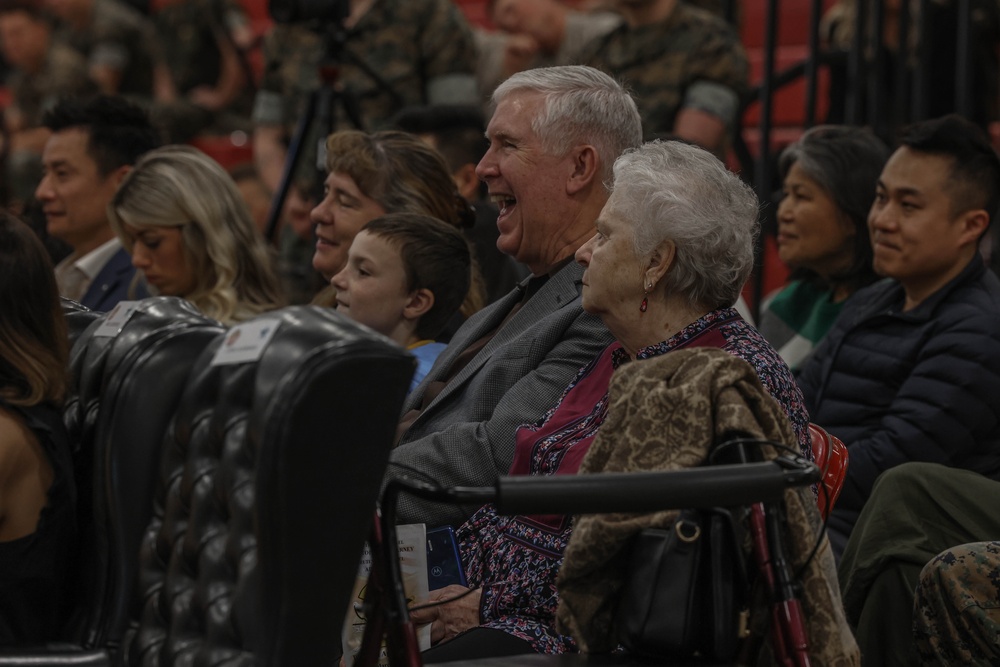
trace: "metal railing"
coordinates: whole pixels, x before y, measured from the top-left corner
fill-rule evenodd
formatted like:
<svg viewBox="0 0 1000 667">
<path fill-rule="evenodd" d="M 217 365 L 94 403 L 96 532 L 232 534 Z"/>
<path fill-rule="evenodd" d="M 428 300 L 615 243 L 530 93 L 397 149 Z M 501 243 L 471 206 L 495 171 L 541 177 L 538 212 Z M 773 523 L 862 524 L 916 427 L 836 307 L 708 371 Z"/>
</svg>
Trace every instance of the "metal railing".
<svg viewBox="0 0 1000 667">
<path fill-rule="evenodd" d="M 903 0 L 891 26 L 886 13 L 886 0 L 856 0 L 853 40 L 847 49 L 826 45 L 820 36 L 821 18 L 829 2 L 810 0 L 806 58 L 779 71 L 775 68 L 782 8 L 803 0 L 766 0 L 763 65 L 761 81 L 753 88 L 744 103 L 744 112 L 751 104 L 759 104 L 757 127 L 759 138 L 757 153 L 752 154 L 741 137 L 737 137 L 733 148 L 746 180 L 752 184 L 762 202 L 769 202 L 777 186 L 774 166 L 778 146 L 774 145 L 775 94 L 787 85 L 804 80 L 802 127 L 807 128 L 824 121 L 868 126 L 891 146 L 897 129 L 909 123 L 953 111 L 984 124 L 991 119 L 986 108 L 995 102 L 997 81 L 987 82 L 983 69 L 988 63 L 978 61 L 998 45 L 987 40 L 1000 38 L 972 20 L 974 9 L 979 17 L 990 14 L 989 0 Z M 821 73 L 827 67 L 831 94 L 826 118 L 818 118 Z M 759 306 L 763 282 L 759 260 L 753 299 L 755 311 Z M 729 2 L 727 15 L 734 16 L 734 1 Z M 896 33 L 892 44 L 887 43 L 886 34 Z M 764 220 L 765 234 L 770 230 L 772 221 Z M 953 62 L 953 72 L 947 73 L 947 62 Z M 765 215 L 773 214 L 773 207 L 765 207 Z"/>
</svg>

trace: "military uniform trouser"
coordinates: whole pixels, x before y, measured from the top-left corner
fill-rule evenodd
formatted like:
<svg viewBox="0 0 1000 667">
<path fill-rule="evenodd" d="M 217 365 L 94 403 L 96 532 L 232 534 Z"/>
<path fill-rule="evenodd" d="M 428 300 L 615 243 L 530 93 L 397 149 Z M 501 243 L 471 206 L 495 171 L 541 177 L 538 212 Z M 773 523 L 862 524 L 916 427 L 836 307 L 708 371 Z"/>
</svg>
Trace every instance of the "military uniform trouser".
<svg viewBox="0 0 1000 667">
<path fill-rule="evenodd" d="M 993 541 L 962 545 L 942 552 L 923 569 L 916 592 L 914 616 L 914 632 L 917 650 L 923 664 L 945 667 L 960 664 L 1000 664 L 1000 542 Z"/>
<path fill-rule="evenodd" d="M 973 472 L 926 463 L 908 463 L 885 472 L 880 476 L 851 536 L 838 568 L 839 577 L 847 618 L 854 629 L 866 667 L 885 665 L 911 666 L 919 662 L 913 635 L 913 600 L 920 573 L 926 564 L 943 551 L 957 545 L 1000 538 L 1000 483 Z"/>
</svg>

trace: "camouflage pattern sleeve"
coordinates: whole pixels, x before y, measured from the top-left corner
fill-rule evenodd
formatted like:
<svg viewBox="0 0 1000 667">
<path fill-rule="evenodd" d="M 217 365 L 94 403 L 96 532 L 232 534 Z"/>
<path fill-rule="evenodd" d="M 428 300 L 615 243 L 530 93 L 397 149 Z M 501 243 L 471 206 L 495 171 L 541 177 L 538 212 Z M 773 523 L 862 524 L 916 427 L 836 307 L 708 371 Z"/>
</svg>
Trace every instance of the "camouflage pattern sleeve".
<svg viewBox="0 0 1000 667">
<path fill-rule="evenodd" d="M 600 69 L 621 80 L 633 94 L 643 120 L 644 141 L 672 135 L 677 114 L 682 106 L 692 106 L 719 116 L 731 126 L 740 99 L 747 89 L 748 60 L 735 31 L 721 19 L 702 10 L 680 3 L 666 21 L 631 28 L 624 24 L 603 37 L 594 40 L 585 50 L 582 62 Z"/>
<path fill-rule="evenodd" d="M 477 104 L 478 92 L 475 78 L 477 54 L 474 36 L 463 15 L 452 0 L 430 0 L 426 15 L 428 19 L 420 37 L 424 68 L 426 102 L 430 104 Z"/>
<path fill-rule="evenodd" d="M 729 9 L 729 4 L 723 0 L 683 0 L 688 4 L 712 13 L 722 18 L 726 18 L 726 14 Z M 739 1 L 732 3 L 733 20 L 736 25 L 740 25 L 742 13 Z"/>
<path fill-rule="evenodd" d="M 264 69 L 254 105 L 252 117 L 255 123 L 270 125 L 285 125 L 289 130 L 293 128 L 298 117 L 305 108 L 310 92 L 319 85 L 318 66 L 323 53 L 323 42 L 321 36 L 301 25 L 285 24 L 275 24 L 266 36 L 263 45 Z"/>
<path fill-rule="evenodd" d="M 335 107 L 335 128 L 352 127 L 354 122 L 345 111 L 348 106 L 357 110 L 364 130 L 379 130 L 404 106 L 446 102 L 476 103 L 477 99 L 475 80 L 476 51 L 472 34 L 461 13 L 451 0 L 377 0 L 355 25 L 347 30 L 342 52 L 338 90 L 341 95 Z M 309 94 L 320 86 L 318 70 L 329 38 L 301 25 L 276 24 L 266 38 L 264 44 L 265 68 L 254 107 L 253 120 L 259 124 L 283 124 L 289 132 L 307 105 Z"/>
<path fill-rule="evenodd" d="M 914 639 L 923 665 L 1000 664 L 1000 542 L 993 541 L 961 545 L 941 553 L 927 564 L 921 573 L 914 604 Z"/>
<path fill-rule="evenodd" d="M 95 0 L 91 22 L 85 29 L 73 29 L 64 23 L 56 33 L 56 39 L 69 45 L 86 57 L 92 72 L 104 68 L 117 73 L 116 92 L 121 94 L 148 97 L 152 95 L 152 75 L 154 64 L 162 62 L 162 50 L 159 46 L 159 39 L 151 22 L 137 10 L 119 0 Z"/>
<path fill-rule="evenodd" d="M 41 125 L 41 118 L 44 112 L 54 107 L 60 98 L 66 96 L 87 95 L 97 92 L 95 85 L 88 76 L 86 61 L 79 53 L 64 45 L 52 44 L 45 69 L 39 74 L 32 77 L 33 95 L 37 95 L 37 106 L 25 113 L 29 128 Z"/>
<path fill-rule="evenodd" d="M 734 126 L 739 105 L 748 88 L 749 65 L 746 53 L 735 31 L 721 20 L 700 21 L 700 38 L 692 44 L 687 62 L 689 67 L 686 77 L 688 83 L 682 107 L 694 107 L 721 118 L 730 127 Z M 733 97 L 726 100 L 727 92 Z"/>
<path fill-rule="evenodd" d="M 8 83 L 11 93 L 11 102 L 4 113 L 8 131 L 20 131 L 39 127 L 44 113 L 53 107 L 63 96 L 86 95 L 96 93 L 96 87 L 88 76 L 86 58 L 64 42 L 53 42 L 46 57 L 45 65 L 41 71 L 31 75 L 16 69 L 9 76 Z"/>
</svg>

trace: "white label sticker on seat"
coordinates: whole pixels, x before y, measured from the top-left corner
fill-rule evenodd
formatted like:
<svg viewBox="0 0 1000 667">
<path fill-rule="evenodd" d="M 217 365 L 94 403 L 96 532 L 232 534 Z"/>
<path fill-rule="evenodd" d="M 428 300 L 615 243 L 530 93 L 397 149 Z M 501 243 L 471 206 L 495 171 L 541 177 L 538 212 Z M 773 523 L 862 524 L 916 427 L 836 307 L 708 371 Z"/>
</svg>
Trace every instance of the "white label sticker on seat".
<svg viewBox="0 0 1000 667">
<path fill-rule="evenodd" d="M 98 337 L 116 337 L 121 331 L 126 323 L 136 311 L 140 302 L 138 301 L 120 301 L 107 315 L 101 325 L 94 331 L 93 336 Z"/>
<path fill-rule="evenodd" d="M 270 341 L 279 327 L 281 321 L 276 318 L 265 318 L 242 323 L 231 328 L 227 334 L 223 343 L 216 352 L 211 362 L 211 366 L 245 363 L 259 360 Z"/>
</svg>

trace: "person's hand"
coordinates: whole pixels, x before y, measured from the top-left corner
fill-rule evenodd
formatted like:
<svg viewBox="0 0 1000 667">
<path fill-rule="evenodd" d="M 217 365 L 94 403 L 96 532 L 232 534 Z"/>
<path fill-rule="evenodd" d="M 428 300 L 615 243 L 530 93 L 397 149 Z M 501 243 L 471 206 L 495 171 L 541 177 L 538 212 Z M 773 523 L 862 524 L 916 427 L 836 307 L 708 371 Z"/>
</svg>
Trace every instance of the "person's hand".
<svg viewBox="0 0 1000 667">
<path fill-rule="evenodd" d="M 482 589 L 471 590 L 459 585 L 450 585 L 430 592 L 428 602 L 437 602 L 445 600 L 455 600 L 441 604 L 411 612 L 411 619 L 418 625 L 431 624 L 431 637 L 432 645 L 450 639 L 464 631 L 480 625 L 479 611 Z"/>
</svg>

